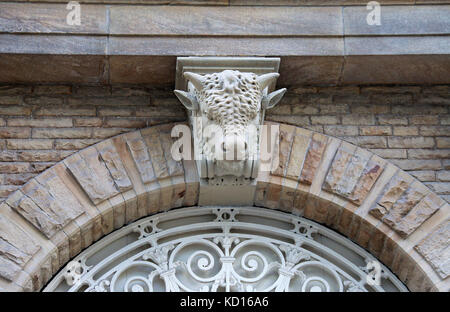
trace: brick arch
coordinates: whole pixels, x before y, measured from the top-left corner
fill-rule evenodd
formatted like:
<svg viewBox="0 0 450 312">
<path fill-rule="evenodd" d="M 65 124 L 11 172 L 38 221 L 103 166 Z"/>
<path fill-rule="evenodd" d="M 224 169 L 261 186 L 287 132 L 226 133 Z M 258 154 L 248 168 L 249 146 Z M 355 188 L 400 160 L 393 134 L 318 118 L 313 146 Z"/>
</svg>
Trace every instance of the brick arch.
<svg viewBox="0 0 450 312">
<path fill-rule="evenodd" d="M 171 138 L 170 132 L 174 124 L 165 124 L 117 136 L 89 147 L 69 157 L 32 179 L 0 205 L 0 291 L 38 291 L 70 259 L 99 239 L 126 224 L 145 216 L 175 208 L 197 205 L 201 188 L 194 161 L 177 162 L 170 157 Z M 254 205 L 278 209 L 306 217 L 335 229 L 368 250 L 393 271 L 411 290 L 420 291 L 440 290 L 449 291 L 449 273 L 447 248 L 449 233 L 449 205 L 418 181 L 393 165 L 368 151 L 334 138 L 297 127 L 280 124 L 279 166 L 271 172 L 260 172 L 256 180 Z"/>
</svg>

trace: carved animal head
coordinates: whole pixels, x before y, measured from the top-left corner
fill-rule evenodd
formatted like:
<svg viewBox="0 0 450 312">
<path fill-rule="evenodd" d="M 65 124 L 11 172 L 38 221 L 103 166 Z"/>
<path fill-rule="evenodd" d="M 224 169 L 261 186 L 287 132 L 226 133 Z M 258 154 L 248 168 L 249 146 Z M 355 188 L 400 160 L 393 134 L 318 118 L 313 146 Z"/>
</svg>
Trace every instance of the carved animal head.
<svg viewBox="0 0 450 312">
<path fill-rule="evenodd" d="M 262 124 L 262 111 L 274 107 L 284 95 L 286 89 L 281 89 L 266 95 L 265 89 L 278 78 L 279 73 L 271 73 L 258 76 L 254 73 L 225 70 L 221 72 L 203 75 L 188 72 L 184 73 L 185 78 L 191 83 L 189 93 L 175 89 L 175 93 L 182 103 L 191 113 L 191 122 L 195 124 L 194 116 L 201 121 L 201 133 L 194 133 L 201 141 L 203 153 L 210 160 L 214 161 L 216 168 L 216 175 L 238 174 L 249 158 L 250 144 L 257 144 L 258 140 L 249 140 L 249 126 L 257 126 Z M 215 131 L 214 136 L 204 135 L 207 128 L 214 128 L 220 130 L 220 135 Z M 221 153 L 225 156 L 220 158 L 216 156 Z"/>
</svg>

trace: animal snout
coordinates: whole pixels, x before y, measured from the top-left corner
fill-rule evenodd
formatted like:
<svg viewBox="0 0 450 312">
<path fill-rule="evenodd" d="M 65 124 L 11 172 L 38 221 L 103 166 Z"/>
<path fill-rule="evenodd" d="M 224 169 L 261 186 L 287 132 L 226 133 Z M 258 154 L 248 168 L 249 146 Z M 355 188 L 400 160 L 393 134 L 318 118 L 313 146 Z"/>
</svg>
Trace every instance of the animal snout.
<svg viewBox="0 0 450 312">
<path fill-rule="evenodd" d="M 245 139 L 237 135 L 230 135 L 225 137 L 221 145 L 222 149 L 226 156 L 225 157 L 226 160 L 243 160 L 245 159 L 248 147 L 247 143 Z"/>
</svg>

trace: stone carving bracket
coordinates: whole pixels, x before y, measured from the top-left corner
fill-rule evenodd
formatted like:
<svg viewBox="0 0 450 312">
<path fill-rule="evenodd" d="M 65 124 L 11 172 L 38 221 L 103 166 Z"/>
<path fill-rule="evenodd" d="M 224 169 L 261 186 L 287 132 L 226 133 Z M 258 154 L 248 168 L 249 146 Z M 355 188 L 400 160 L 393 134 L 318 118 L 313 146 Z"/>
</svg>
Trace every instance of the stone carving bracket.
<svg viewBox="0 0 450 312">
<path fill-rule="evenodd" d="M 273 91 L 278 75 L 280 58 L 200 57 L 177 58 L 176 90 L 175 94 L 188 111 L 194 146 L 194 157 L 197 162 L 200 177 L 213 186 L 220 186 L 229 185 L 238 187 L 250 183 L 257 175 L 259 166 L 260 130 L 259 126 L 263 124 L 265 110 L 272 108 L 280 101 L 287 89 Z"/>
</svg>

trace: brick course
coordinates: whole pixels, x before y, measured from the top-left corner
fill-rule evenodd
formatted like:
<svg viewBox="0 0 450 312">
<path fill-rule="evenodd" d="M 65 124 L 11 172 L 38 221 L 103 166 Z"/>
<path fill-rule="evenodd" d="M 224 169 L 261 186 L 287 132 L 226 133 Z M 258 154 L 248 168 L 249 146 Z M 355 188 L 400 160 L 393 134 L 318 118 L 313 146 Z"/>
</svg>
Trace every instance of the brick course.
<svg viewBox="0 0 450 312">
<path fill-rule="evenodd" d="M 173 121 L 182 121 L 187 118 L 183 108 L 175 99 L 171 90 L 162 90 L 139 86 L 93 86 L 59 85 L 0 85 L 0 202 L 19 187 L 40 172 L 77 151 L 110 137 L 141 128 Z"/>
<path fill-rule="evenodd" d="M 283 107 L 282 111 L 267 111 L 266 120 L 287 123 L 330 135 L 339 138 L 363 148 L 367 148 L 379 156 L 392 162 L 418 179 L 423 182 L 429 182 L 428 186 L 435 191 L 450 203 L 450 193 L 445 180 L 437 178 L 449 176 L 445 172 L 449 165 L 450 131 L 450 90 L 448 85 L 441 86 L 376 86 L 324 87 L 303 87 L 292 88 L 288 91 L 287 98 L 280 103 Z"/>
<path fill-rule="evenodd" d="M 180 105 L 170 89 L 159 89 L 135 85 L 92 86 L 76 85 L 0 85 L 0 197 L 3 198 L 16 189 L 18 185 L 56 162 L 73 153 L 109 137 L 141 128 L 173 121 L 181 121 L 186 119 L 184 108 Z M 363 148 L 368 148 L 377 155 L 391 161 L 410 173 L 422 182 L 426 182 L 449 202 L 448 181 L 450 137 L 450 92 L 448 86 L 376 86 L 318 87 L 301 86 L 290 89 L 281 103 L 267 113 L 266 119 L 298 126 L 339 138 Z"/>
</svg>

